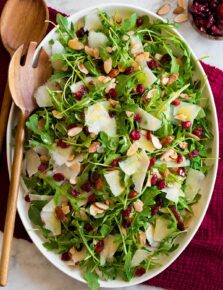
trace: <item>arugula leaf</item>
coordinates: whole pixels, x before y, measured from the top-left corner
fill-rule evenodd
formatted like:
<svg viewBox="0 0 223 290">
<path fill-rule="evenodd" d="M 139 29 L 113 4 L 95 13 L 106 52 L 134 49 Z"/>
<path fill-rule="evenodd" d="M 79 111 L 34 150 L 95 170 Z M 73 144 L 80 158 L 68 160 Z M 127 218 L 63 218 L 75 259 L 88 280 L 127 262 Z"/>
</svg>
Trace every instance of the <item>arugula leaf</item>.
<svg viewBox="0 0 223 290">
<path fill-rule="evenodd" d="M 87 271 L 86 273 L 85 271 L 84 278 L 87 282 L 88 287 L 93 290 L 98 290 L 100 286 L 98 280 L 98 276 L 95 272 L 91 272 Z"/>
<path fill-rule="evenodd" d="M 42 226 L 43 223 L 42 222 L 40 215 L 40 213 L 43 207 L 46 205 L 47 201 L 39 200 L 37 201 L 31 201 L 30 206 L 28 211 L 28 215 L 30 219 L 33 224 L 38 226 Z"/>
<path fill-rule="evenodd" d="M 133 29 L 136 26 L 137 14 L 135 13 L 131 15 L 130 18 L 124 19 L 123 24 L 122 22 L 122 27 L 121 27 L 123 31 L 129 31 Z"/>
</svg>

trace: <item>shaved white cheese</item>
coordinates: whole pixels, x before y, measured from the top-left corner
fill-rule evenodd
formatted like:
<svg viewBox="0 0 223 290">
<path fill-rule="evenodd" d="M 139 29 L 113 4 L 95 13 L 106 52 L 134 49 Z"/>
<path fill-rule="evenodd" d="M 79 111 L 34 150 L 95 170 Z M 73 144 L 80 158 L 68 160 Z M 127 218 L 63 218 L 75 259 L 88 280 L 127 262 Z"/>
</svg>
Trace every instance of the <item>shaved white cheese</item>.
<svg viewBox="0 0 223 290">
<path fill-rule="evenodd" d="M 57 83 L 54 81 L 49 81 L 47 82 L 41 86 L 35 91 L 34 96 L 39 107 L 49 107 L 53 106 L 50 96 L 47 89 L 48 87 L 51 90 L 58 90 Z"/>
<path fill-rule="evenodd" d="M 141 123 L 140 121 L 139 126 L 143 129 L 154 131 L 158 130 L 161 127 L 162 123 L 161 121 L 149 113 L 144 110 L 140 108 L 139 108 L 134 112 L 138 114 L 142 117 Z"/>
<path fill-rule="evenodd" d="M 135 173 L 138 169 L 140 164 L 137 154 L 134 155 L 129 157 L 125 160 L 121 162 L 119 162 L 119 165 L 122 170 L 125 174 L 130 176 L 131 175 Z"/>
<path fill-rule="evenodd" d="M 33 175 L 38 172 L 38 167 L 40 166 L 41 162 L 39 156 L 33 149 L 29 149 L 26 153 L 25 160 L 26 158 L 26 170 L 28 174 L 29 178 L 30 177 Z"/>
<path fill-rule="evenodd" d="M 117 242 L 117 236 L 113 235 L 108 235 L 104 240 L 104 248 L 100 254 L 100 263 L 102 266 L 104 265 L 106 261 L 112 261 L 112 259 L 119 246 L 120 242 Z"/>
<path fill-rule="evenodd" d="M 135 267 L 137 266 L 148 257 L 150 253 L 147 251 L 142 249 L 138 249 L 138 251 L 137 249 L 132 259 L 131 263 L 131 267 Z"/>
<path fill-rule="evenodd" d="M 76 93 L 77 92 L 84 86 L 85 86 L 84 82 L 82 81 L 78 81 L 77 83 L 73 83 L 70 87 L 72 93 Z M 92 77 L 87 77 L 84 79 L 85 83 L 89 83 L 91 81 L 95 79 Z"/>
<path fill-rule="evenodd" d="M 190 168 L 187 175 L 185 190 L 185 194 L 187 199 L 189 200 L 193 200 L 196 195 L 199 191 L 200 187 L 201 189 L 202 181 L 204 180 L 205 176 L 203 173 L 197 170 Z"/>
<path fill-rule="evenodd" d="M 85 31 L 89 31 L 93 30 L 96 31 L 100 29 L 102 25 L 101 22 L 100 18 L 96 12 L 93 12 L 89 14 L 85 17 L 85 22 L 84 29 Z"/>
<path fill-rule="evenodd" d="M 140 139 L 137 141 L 135 142 L 138 144 L 138 148 L 140 148 L 148 152 L 152 153 L 155 149 L 155 148 L 150 140 L 149 140 L 145 137 L 147 136 L 141 135 Z"/>
<path fill-rule="evenodd" d="M 149 159 L 145 151 L 143 151 L 139 154 L 138 155 L 139 165 L 139 169 L 136 171 L 132 177 L 135 186 L 135 190 L 139 193 L 141 193 L 143 185 L 148 168 L 149 164 Z"/>
<path fill-rule="evenodd" d="M 33 148 L 34 151 L 40 155 L 48 155 L 48 149 L 45 147 L 41 145 L 37 145 L 37 146 Z"/>
<path fill-rule="evenodd" d="M 174 116 L 179 115 L 185 116 L 184 121 L 189 121 L 193 123 L 194 119 L 196 118 L 198 114 L 201 109 L 201 107 L 197 105 L 184 102 L 181 102 L 178 106 L 174 106 Z"/>
<path fill-rule="evenodd" d="M 66 263 L 71 266 L 77 266 L 75 265 L 85 259 L 86 255 L 87 257 L 88 252 L 86 248 L 87 247 L 83 247 L 81 250 L 81 251 L 76 250 L 73 246 L 69 251 L 69 252 L 71 255 L 71 260 Z"/>
<path fill-rule="evenodd" d="M 52 55 L 56 54 L 60 54 L 65 53 L 65 50 L 62 44 L 57 40 L 55 40 L 52 46 Z"/>
<path fill-rule="evenodd" d="M 100 48 L 106 46 L 107 42 L 108 42 L 108 38 L 107 37 L 104 33 L 100 32 L 90 31 L 89 34 L 88 39 L 88 43 L 90 47 L 95 48 Z"/>
<path fill-rule="evenodd" d="M 172 230 L 169 228 L 168 227 L 169 224 L 167 220 L 161 217 L 158 217 L 156 220 L 155 228 L 154 233 L 154 240 L 158 242 L 160 242 L 161 241 L 172 233 Z"/>
<path fill-rule="evenodd" d="M 62 173 L 66 179 L 68 179 L 70 181 L 74 179 L 76 177 L 77 177 L 80 172 L 80 163 L 78 162 L 74 163 L 73 166 L 69 167 L 68 167 L 64 164 L 60 166 L 56 166 L 54 169 L 54 173 Z"/>
<path fill-rule="evenodd" d="M 65 164 L 69 167 L 73 166 L 76 162 L 77 163 L 82 162 L 84 158 L 84 154 L 77 154 L 79 155 L 75 156 L 73 160 L 69 161 L 68 160 Z"/>
<path fill-rule="evenodd" d="M 88 131 L 97 134 L 102 131 L 106 133 L 108 136 L 113 137 L 116 135 L 116 123 L 115 118 L 111 118 L 109 115 L 107 108 L 105 107 L 109 105 L 109 103 L 107 102 L 101 102 L 93 105 L 87 108 L 85 112 L 85 125 L 88 126 Z"/>
<path fill-rule="evenodd" d="M 105 174 L 104 176 L 114 196 L 118 196 L 123 192 L 124 188 L 121 183 L 120 172 L 119 170 L 114 170 L 110 172 Z"/>
<path fill-rule="evenodd" d="M 49 42 L 46 42 L 43 47 L 46 52 L 48 55 L 49 56 L 53 55 L 52 54 L 52 46 L 53 45 L 49 44 Z M 55 34 L 54 32 L 52 36 L 51 34 L 51 39 L 49 39 L 55 41 L 57 40 L 59 36 L 57 32 L 55 32 Z"/>
<path fill-rule="evenodd" d="M 53 161 L 56 165 L 60 166 L 66 163 L 71 155 L 72 149 L 71 147 L 66 148 L 62 148 L 55 145 L 54 145 L 51 151 L 50 152 L 51 157 Z"/>
<path fill-rule="evenodd" d="M 182 190 L 181 189 L 181 185 L 177 183 L 175 183 L 170 187 L 166 187 L 163 189 L 161 189 L 161 191 L 166 193 L 166 197 L 167 199 L 172 201 L 176 203 L 177 205 L 180 196 L 184 196 L 184 194 Z"/>
<path fill-rule="evenodd" d="M 133 55 L 138 54 L 144 51 L 143 45 L 139 37 L 137 36 L 131 36 L 130 41 L 130 50 Z"/>
<path fill-rule="evenodd" d="M 56 207 L 53 199 L 47 203 L 42 209 L 40 215 L 46 229 L 50 230 L 54 236 L 61 234 L 61 224 L 59 220 L 57 218 L 55 214 L 55 207 Z"/>
<path fill-rule="evenodd" d="M 164 161 L 157 160 L 156 163 L 157 165 L 166 164 L 167 168 L 172 168 L 185 167 L 190 166 L 190 160 L 189 160 L 184 157 L 183 156 L 183 160 L 182 162 L 178 164 L 177 162 L 171 161 L 164 162 Z"/>
<path fill-rule="evenodd" d="M 146 238 L 152 248 L 154 248 L 158 247 L 159 243 L 155 241 L 154 240 L 154 226 L 151 224 L 149 224 L 148 227 L 145 232 L 146 236 Z"/>
<path fill-rule="evenodd" d="M 52 196 L 46 195 L 33 194 L 29 194 L 29 197 L 31 201 L 38 200 L 47 200 L 48 201 L 52 199 Z"/>
<path fill-rule="evenodd" d="M 144 83 L 146 87 L 151 86 L 157 79 L 157 77 L 153 74 L 152 70 L 148 67 L 144 67 L 143 71 L 145 75 L 145 83 Z"/>
</svg>

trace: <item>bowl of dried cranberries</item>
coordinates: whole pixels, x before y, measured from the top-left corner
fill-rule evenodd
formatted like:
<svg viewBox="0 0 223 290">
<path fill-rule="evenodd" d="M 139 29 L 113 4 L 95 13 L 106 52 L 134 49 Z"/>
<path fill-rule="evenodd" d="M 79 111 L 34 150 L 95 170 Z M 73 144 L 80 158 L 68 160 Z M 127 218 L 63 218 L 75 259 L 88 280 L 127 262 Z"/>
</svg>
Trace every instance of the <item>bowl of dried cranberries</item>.
<svg viewBox="0 0 223 290">
<path fill-rule="evenodd" d="M 189 15 L 191 22 L 193 26 L 198 32 L 207 37 L 211 39 L 219 40 L 223 40 L 223 0 L 190 0 L 188 5 Z"/>
</svg>

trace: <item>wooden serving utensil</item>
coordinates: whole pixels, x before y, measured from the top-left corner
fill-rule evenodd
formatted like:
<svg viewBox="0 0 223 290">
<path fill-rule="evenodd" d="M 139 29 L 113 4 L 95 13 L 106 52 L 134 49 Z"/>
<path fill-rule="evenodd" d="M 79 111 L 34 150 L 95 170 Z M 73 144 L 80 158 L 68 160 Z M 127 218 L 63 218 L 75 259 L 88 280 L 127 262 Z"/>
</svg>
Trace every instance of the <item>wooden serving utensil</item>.
<svg viewBox="0 0 223 290">
<path fill-rule="evenodd" d="M 20 109 L 19 118 L 17 129 L 13 163 L 12 167 L 10 188 L 9 191 L 7 209 L 4 231 L 2 253 L 0 264 L 0 285 L 6 286 L 9 267 L 11 252 L 14 228 L 16 212 L 18 192 L 19 188 L 21 170 L 23 155 L 23 146 L 25 134 L 25 122 L 27 118 L 36 107 L 36 103 L 33 95 L 35 90 L 49 79 L 52 73 L 52 69 L 49 61 L 49 57 L 43 48 L 40 52 L 33 65 L 33 58 L 37 44 L 36 42 L 31 42 L 28 48 L 24 65 L 21 65 L 21 61 L 23 56 L 24 46 L 20 46 L 13 56 L 9 66 L 9 73 L 8 77 L 10 90 L 14 101 L 18 108 Z"/>
<path fill-rule="evenodd" d="M 47 6 L 44 0 L 8 0 L 5 5 L 2 12 L 1 16 L 0 25 L 0 32 L 2 41 L 4 46 L 9 53 L 11 57 L 18 47 L 20 47 L 23 43 L 26 46 L 32 41 L 39 43 L 44 36 L 47 29 L 48 23 L 44 21 L 49 19 L 49 14 Z M 8 82 L 7 82 L 2 103 L 0 115 L 0 154 L 1 154 L 7 123 L 8 118 L 11 105 L 11 97 L 9 89 Z"/>
</svg>

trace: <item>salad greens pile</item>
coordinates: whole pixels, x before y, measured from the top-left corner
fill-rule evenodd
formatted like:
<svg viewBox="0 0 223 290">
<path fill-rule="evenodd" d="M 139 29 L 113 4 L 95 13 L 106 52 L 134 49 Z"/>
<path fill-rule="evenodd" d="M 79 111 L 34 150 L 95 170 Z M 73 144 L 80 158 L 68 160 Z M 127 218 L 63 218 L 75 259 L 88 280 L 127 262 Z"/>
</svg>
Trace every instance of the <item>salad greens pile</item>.
<svg viewBox="0 0 223 290">
<path fill-rule="evenodd" d="M 209 122 L 207 118 L 208 108 L 203 108 L 199 105 L 202 98 L 202 82 L 193 78 L 194 64 L 187 46 L 171 29 L 174 25 L 157 21 L 151 21 L 148 16 L 139 16 L 135 13 L 122 17 L 118 12 L 111 16 L 101 10 L 90 14 L 76 24 L 71 23 L 67 18 L 57 14 L 58 26 L 46 49 L 50 57 L 53 73 L 50 79 L 35 92 L 38 108 L 29 118 L 26 124 L 27 130 L 26 138 L 23 181 L 28 190 L 24 200 L 30 203 L 28 215 L 35 228 L 39 229 L 45 240 L 44 245 L 48 250 L 57 252 L 68 266 L 78 266 L 90 287 L 96 290 L 99 286 L 98 279 L 122 279 L 129 282 L 133 277 L 143 275 L 146 271 L 160 265 L 159 258 L 175 250 L 178 246 L 175 240 L 179 235 L 186 232 L 193 213 L 192 205 L 200 199 L 199 189 L 208 169 L 204 162 L 208 155 L 208 145 L 212 137 Z"/>
</svg>

